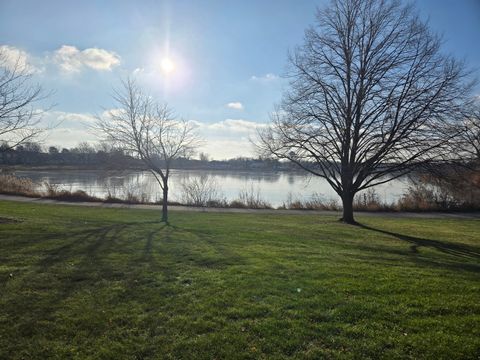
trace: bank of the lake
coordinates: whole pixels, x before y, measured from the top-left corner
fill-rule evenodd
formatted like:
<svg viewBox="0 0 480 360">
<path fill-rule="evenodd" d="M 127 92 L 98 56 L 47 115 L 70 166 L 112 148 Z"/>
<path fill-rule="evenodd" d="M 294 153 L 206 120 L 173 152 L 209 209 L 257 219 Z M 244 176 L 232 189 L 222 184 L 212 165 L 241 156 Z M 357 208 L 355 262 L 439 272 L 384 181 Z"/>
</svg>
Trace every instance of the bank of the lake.
<svg viewBox="0 0 480 360">
<path fill-rule="evenodd" d="M 0 358 L 19 359 L 70 358 L 255 358 L 444 358 L 475 358 L 480 348 L 480 288 L 477 283 L 480 270 L 480 221 L 469 219 L 420 219 L 389 217 L 358 217 L 363 227 L 340 224 L 336 216 L 316 215 L 230 214 L 171 211 L 171 225 L 158 223 L 158 210 L 110 209 L 36 204 L 0 201 L 0 288 Z"/>
<path fill-rule="evenodd" d="M 208 179 L 210 185 L 216 188 L 216 197 L 225 199 L 228 203 L 239 198 L 239 193 L 246 192 L 259 196 L 273 207 L 278 207 L 290 201 L 298 200 L 305 201 L 318 198 L 326 202 L 333 200 L 338 201 L 338 196 L 324 179 L 309 175 L 302 171 L 264 171 L 192 170 L 174 169 L 171 174 L 169 199 L 175 202 L 183 202 L 183 193 L 182 184 Z M 160 200 L 162 196 L 161 191 L 153 175 L 146 171 L 131 170 L 123 171 L 113 170 L 109 171 L 78 169 L 64 170 L 25 169 L 13 171 L 16 176 L 30 178 L 41 186 L 45 182 L 70 191 L 82 190 L 93 196 L 103 198 L 109 195 L 116 197 L 125 197 L 125 193 L 133 193 L 154 202 Z M 397 201 L 410 185 L 408 179 L 402 178 L 374 187 L 380 201 L 388 204 Z"/>
</svg>

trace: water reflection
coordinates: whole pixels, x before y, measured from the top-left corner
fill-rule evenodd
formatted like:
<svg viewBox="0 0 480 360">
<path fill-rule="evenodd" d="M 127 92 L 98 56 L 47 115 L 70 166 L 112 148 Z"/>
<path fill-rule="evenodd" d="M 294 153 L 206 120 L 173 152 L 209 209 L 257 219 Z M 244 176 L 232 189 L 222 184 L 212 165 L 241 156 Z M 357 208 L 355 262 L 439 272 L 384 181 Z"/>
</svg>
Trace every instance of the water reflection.
<svg viewBox="0 0 480 360">
<path fill-rule="evenodd" d="M 182 190 L 181 183 L 189 180 L 211 178 L 218 186 L 219 193 L 229 201 L 236 199 L 241 191 L 248 189 L 258 190 L 263 198 L 274 206 L 281 206 L 288 198 L 304 200 L 310 199 L 313 195 L 321 196 L 325 199 L 338 199 L 338 197 L 325 180 L 318 177 L 310 176 L 304 173 L 286 172 L 211 171 L 199 170 L 173 170 L 171 175 L 170 190 L 170 198 L 174 201 L 180 201 L 182 197 Z M 152 202 L 161 199 L 161 190 L 154 176 L 146 171 L 100 171 L 64 170 L 62 171 L 16 171 L 17 176 L 28 177 L 40 184 L 46 182 L 71 191 L 81 189 L 95 196 L 104 197 L 108 196 L 123 197 L 126 193 L 143 194 Z M 375 188 L 381 200 L 388 202 L 396 201 L 408 187 L 407 180 L 400 179 L 380 185 Z"/>
</svg>

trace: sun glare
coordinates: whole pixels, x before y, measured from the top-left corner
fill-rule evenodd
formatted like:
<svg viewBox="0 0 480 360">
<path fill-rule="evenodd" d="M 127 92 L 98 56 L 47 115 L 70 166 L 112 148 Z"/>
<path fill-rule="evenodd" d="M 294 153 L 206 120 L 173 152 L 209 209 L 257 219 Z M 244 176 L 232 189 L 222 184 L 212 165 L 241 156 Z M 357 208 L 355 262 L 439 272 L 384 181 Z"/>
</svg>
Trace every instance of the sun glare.
<svg viewBox="0 0 480 360">
<path fill-rule="evenodd" d="M 168 58 L 164 58 L 161 62 L 161 67 L 162 71 L 166 74 L 172 73 L 175 69 L 175 65 L 172 60 Z"/>
</svg>

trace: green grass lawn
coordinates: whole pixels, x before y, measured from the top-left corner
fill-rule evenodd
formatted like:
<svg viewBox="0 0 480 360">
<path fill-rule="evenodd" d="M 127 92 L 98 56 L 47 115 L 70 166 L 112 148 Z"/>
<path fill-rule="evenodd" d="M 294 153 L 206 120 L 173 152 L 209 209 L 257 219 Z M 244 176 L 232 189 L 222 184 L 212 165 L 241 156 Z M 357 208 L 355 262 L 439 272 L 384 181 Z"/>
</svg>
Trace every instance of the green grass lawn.
<svg viewBox="0 0 480 360">
<path fill-rule="evenodd" d="M 358 217 L 364 228 L 341 224 L 333 217 L 313 215 L 262 215 L 172 212 L 170 226 L 160 224 L 158 211 L 94 208 L 0 202 L 0 300 L 0 359 L 7 359 L 164 359 L 386 358 L 478 358 L 480 354 L 480 220 L 408 219 Z"/>
</svg>

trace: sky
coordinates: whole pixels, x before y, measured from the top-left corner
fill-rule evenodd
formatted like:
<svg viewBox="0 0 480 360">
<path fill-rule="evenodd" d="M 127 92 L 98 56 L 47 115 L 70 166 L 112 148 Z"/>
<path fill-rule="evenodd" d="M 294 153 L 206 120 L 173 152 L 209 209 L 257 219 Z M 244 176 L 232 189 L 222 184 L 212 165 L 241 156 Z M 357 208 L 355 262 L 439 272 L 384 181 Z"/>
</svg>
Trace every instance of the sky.
<svg viewBox="0 0 480 360">
<path fill-rule="evenodd" d="M 142 87 L 157 100 L 168 104 L 179 117 L 194 121 L 204 142 L 199 150 L 208 153 L 212 158 L 223 159 L 241 156 L 254 156 L 254 151 L 249 140 L 258 128 L 264 127 L 288 83 L 284 76 L 286 68 L 288 51 L 301 44 L 305 28 L 314 23 L 316 9 L 327 4 L 328 0 L 234 0 L 84 1 L 52 1 L 0 0 L 0 46 L 14 56 L 23 58 L 34 74 L 35 80 L 52 93 L 42 106 L 55 105 L 45 114 L 44 123 L 61 124 L 50 131 L 44 143 L 61 147 L 72 147 L 82 141 L 94 142 L 99 138 L 87 127 L 106 110 L 116 108 L 111 94 L 127 76 L 134 77 Z M 465 61 L 479 75 L 480 65 L 480 0 L 416 0 L 415 4 L 422 18 L 427 19 L 432 30 L 443 35 L 445 51 Z"/>
</svg>

